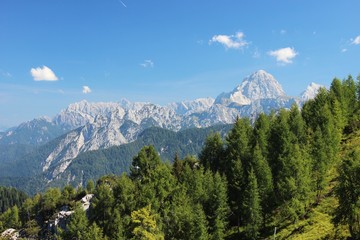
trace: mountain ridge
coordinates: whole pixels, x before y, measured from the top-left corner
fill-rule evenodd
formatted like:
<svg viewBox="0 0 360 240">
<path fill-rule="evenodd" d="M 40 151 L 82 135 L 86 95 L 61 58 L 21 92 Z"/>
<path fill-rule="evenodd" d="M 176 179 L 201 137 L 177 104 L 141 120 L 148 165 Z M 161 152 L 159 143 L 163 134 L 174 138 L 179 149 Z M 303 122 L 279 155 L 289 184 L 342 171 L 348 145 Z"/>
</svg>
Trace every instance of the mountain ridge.
<svg viewBox="0 0 360 240">
<path fill-rule="evenodd" d="M 89 151 L 104 149 L 129 143 L 134 142 L 144 130 L 153 127 L 157 127 L 177 132 L 181 130 L 192 128 L 204 128 L 220 124 L 232 124 L 237 117 L 248 117 L 253 121 L 261 112 L 268 113 L 283 108 L 289 108 L 295 103 L 301 106 L 301 97 L 296 98 L 287 96 L 278 81 L 270 74 L 263 70 L 259 70 L 245 78 L 232 92 L 220 94 L 216 99 L 210 98 L 200 98 L 195 100 L 169 104 L 164 106 L 151 103 L 145 103 L 133 102 L 123 99 L 118 102 L 102 102 L 90 103 L 85 100 L 71 104 L 52 119 L 35 119 L 20 125 L 16 128 L 4 133 L 0 137 L 0 144 L 25 144 L 38 146 L 58 137 L 58 143 L 46 158 L 41 160 L 41 169 L 54 179 L 63 172 L 79 154 Z M 305 92 L 307 99 L 311 97 L 315 87 Z"/>
</svg>

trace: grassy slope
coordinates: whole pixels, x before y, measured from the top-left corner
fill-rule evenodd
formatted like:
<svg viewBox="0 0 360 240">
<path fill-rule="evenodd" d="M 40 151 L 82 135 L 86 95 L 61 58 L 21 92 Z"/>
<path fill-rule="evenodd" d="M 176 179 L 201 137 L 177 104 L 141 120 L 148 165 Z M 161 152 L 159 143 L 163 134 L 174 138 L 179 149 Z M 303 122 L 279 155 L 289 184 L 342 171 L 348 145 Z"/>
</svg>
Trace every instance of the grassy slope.
<svg viewBox="0 0 360 240">
<path fill-rule="evenodd" d="M 334 167 L 328 175 L 330 184 L 325 191 L 324 195 L 319 204 L 313 207 L 307 214 L 305 218 L 294 224 L 284 223 L 280 223 L 276 235 L 276 239 L 293 239 L 300 240 L 331 239 L 335 240 L 346 239 L 349 235 L 348 227 L 346 225 L 335 227 L 331 221 L 333 212 L 338 205 L 338 201 L 334 196 L 334 187 L 336 184 L 336 167 Z M 355 148 L 360 148 L 360 130 L 345 137 L 342 143 L 342 149 L 340 155 L 343 156 L 349 151 Z M 264 239 L 274 239 L 273 233 Z"/>
</svg>

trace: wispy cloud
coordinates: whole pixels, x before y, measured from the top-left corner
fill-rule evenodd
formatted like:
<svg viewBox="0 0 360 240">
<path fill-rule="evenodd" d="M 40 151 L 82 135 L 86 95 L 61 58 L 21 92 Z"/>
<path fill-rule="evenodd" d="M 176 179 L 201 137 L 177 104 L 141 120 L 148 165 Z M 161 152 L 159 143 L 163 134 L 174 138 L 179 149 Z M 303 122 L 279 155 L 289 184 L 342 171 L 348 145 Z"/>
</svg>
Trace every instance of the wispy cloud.
<svg viewBox="0 0 360 240">
<path fill-rule="evenodd" d="M 261 57 L 261 53 L 257 47 L 256 47 L 254 51 L 253 52 L 252 57 L 255 58 L 260 58 Z"/>
<path fill-rule="evenodd" d="M 11 78 L 12 76 L 12 74 L 8 72 L 1 69 L 0 70 L 0 75 L 7 78 Z"/>
<path fill-rule="evenodd" d="M 57 81 L 58 79 L 58 78 L 52 70 L 46 66 L 41 66 L 43 67 L 31 68 L 30 72 L 32 76 L 35 81 Z"/>
<path fill-rule="evenodd" d="M 145 60 L 144 62 L 139 65 L 145 68 L 153 68 L 154 66 L 154 62 L 151 60 Z"/>
<path fill-rule="evenodd" d="M 352 44 L 357 45 L 359 45 L 360 43 L 360 35 L 358 35 L 358 37 L 357 35 L 353 41 L 352 39 Z"/>
<path fill-rule="evenodd" d="M 285 29 L 281 29 L 283 30 L 280 30 L 280 34 L 283 35 L 285 35 L 287 33 Z"/>
<path fill-rule="evenodd" d="M 342 48 L 341 51 L 342 53 L 347 52 L 347 48 Z"/>
<path fill-rule="evenodd" d="M 121 3 L 126 9 L 127 7 L 123 1 L 119 0 L 120 4 Z"/>
<path fill-rule="evenodd" d="M 82 93 L 87 94 L 91 93 L 92 91 L 89 86 L 83 86 Z"/>
<path fill-rule="evenodd" d="M 244 36 L 245 36 L 243 32 L 237 32 L 236 34 L 232 35 L 215 35 L 209 40 L 209 44 L 215 43 L 219 43 L 223 45 L 226 49 L 239 49 L 248 45 L 249 44 L 248 42 L 244 40 Z"/>
<path fill-rule="evenodd" d="M 268 53 L 269 55 L 275 57 L 277 61 L 278 62 L 286 64 L 292 63 L 292 59 L 299 54 L 293 49 L 295 48 L 285 47 L 287 48 L 276 49 L 278 50 L 270 51 Z"/>
</svg>

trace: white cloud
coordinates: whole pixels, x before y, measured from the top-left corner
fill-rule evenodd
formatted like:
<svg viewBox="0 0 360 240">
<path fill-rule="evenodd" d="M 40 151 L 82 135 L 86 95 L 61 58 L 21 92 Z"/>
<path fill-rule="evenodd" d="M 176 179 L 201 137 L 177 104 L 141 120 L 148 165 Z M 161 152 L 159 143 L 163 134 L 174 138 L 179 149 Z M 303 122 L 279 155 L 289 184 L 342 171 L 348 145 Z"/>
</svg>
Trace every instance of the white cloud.
<svg viewBox="0 0 360 240">
<path fill-rule="evenodd" d="M 92 91 L 89 86 L 83 86 L 82 92 L 85 94 L 88 94 L 92 92 Z"/>
<path fill-rule="evenodd" d="M 285 64 L 290 63 L 292 63 L 292 59 L 298 54 L 295 50 L 294 48 L 286 47 L 287 48 L 282 48 L 277 50 L 271 51 L 268 52 L 269 55 L 275 57 L 277 61 Z"/>
<path fill-rule="evenodd" d="M 345 48 L 341 49 L 342 54 L 343 53 L 348 51 L 346 50 L 348 49 Z"/>
<path fill-rule="evenodd" d="M 229 49 L 231 48 L 235 49 L 239 49 L 249 44 L 248 42 L 244 40 L 244 36 L 245 36 L 243 32 L 238 32 L 234 35 L 215 35 L 209 40 L 209 44 L 215 43 L 219 43 L 225 46 L 225 48 Z"/>
<path fill-rule="evenodd" d="M 57 81 L 58 79 L 58 78 L 52 70 L 46 66 L 42 66 L 44 67 L 31 68 L 30 72 L 35 81 Z"/>
<path fill-rule="evenodd" d="M 154 67 L 154 62 L 151 60 L 145 60 L 144 62 L 139 65 L 145 68 L 149 68 L 150 66 L 150 68 Z"/>
<path fill-rule="evenodd" d="M 360 35 L 358 35 L 352 42 L 352 44 L 359 45 L 360 43 Z"/>
</svg>

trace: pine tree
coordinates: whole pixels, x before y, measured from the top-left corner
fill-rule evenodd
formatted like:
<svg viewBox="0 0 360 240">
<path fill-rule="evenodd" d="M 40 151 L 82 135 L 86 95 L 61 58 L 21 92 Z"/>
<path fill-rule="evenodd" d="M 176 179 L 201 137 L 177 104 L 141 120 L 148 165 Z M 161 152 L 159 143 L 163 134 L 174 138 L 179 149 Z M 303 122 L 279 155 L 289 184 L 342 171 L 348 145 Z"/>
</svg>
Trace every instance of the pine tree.
<svg viewBox="0 0 360 240">
<path fill-rule="evenodd" d="M 352 118 L 353 114 L 357 107 L 356 85 L 351 75 L 349 75 L 347 79 L 343 80 L 343 84 L 342 84 L 345 106 L 347 107 L 346 111 L 347 113 L 348 123 L 352 121 Z"/>
<path fill-rule="evenodd" d="M 172 166 L 172 172 L 174 176 L 175 176 L 178 181 L 182 181 L 183 167 L 184 169 L 183 162 L 179 157 L 177 152 L 174 159 L 174 162 Z"/>
<path fill-rule="evenodd" d="M 244 195 L 244 210 L 245 208 L 244 217 L 245 227 L 244 229 L 245 235 L 247 239 L 258 239 L 259 235 L 260 228 L 262 223 L 262 216 L 261 211 L 259 191 L 258 189 L 257 180 L 253 169 L 251 167 L 248 177 L 248 183 L 245 190 Z"/>
<path fill-rule="evenodd" d="M 70 222 L 66 225 L 67 231 L 63 232 L 63 235 L 64 239 L 76 239 L 83 240 L 88 239 L 85 237 L 87 230 L 88 232 L 88 227 L 89 223 L 85 212 L 80 204 L 78 204 L 75 209 L 74 213 L 71 215 Z"/>
<path fill-rule="evenodd" d="M 252 146 L 258 145 L 260 149 L 263 156 L 266 157 L 268 156 L 268 141 L 270 129 L 270 116 L 266 116 L 264 113 L 260 113 L 254 124 L 254 131 L 253 136 L 254 134 Z"/>
<path fill-rule="evenodd" d="M 158 154 L 153 146 L 144 146 L 140 151 L 136 157 L 134 157 L 130 171 L 130 177 L 133 179 L 141 179 L 150 175 L 148 174 L 157 167 L 161 162 L 161 160 Z"/>
<path fill-rule="evenodd" d="M 114 198 L 112 189 L 109 184 L 108 185 L 105 181 L 101 183 L 99 182 L 96 187 L 90 210 L 91 211 L 90 213 L 91 219 L 96 221 L 97 225 L 104 229 L 105 233 L 107 233 L 108 232 L 109 222 L 111 218 L 113 210 L 114 204 Z"/>
<path fill-rule="evenodd" d="M 242 119 L 238 118 L 235 123 L 233 128 L 230 131 L 226 139 L 226 143 L 227 147 L 226 149 L 227 161 L 231 167 L 231 162 L 235 160 L 240 159 L 245 169 L 249 166 L 249 160 L 251 152 L 251 141 L 253 137 L 252 135 L 253 131 L 251 126 L 249 120 L 245 118 Z"/>
<path fill-rule="evenodd" d="M 284 110 L 281 110 L 275 120 L 271 128 L 269 145 L 270 149 L 270 165 L 272 170 L 273 176 L 275 199 L 278 206 L 279 206 L 285 203 L 289 206 L 296 207 L 296 209 L 289 209 L 292 211 L 286 211 L 289 213 L 295 213 L 290 216 L 295 221 L 299 215 L 303 214 L 310 197 L 310 178 L 309 157 L 306 148 L 300 146 L 292 131 L 290 131 L 289 120 L 289 113 Z M 302 202 L 302 206 L 291 204 L 288 202 L 294 200 Z"/>
<path fill-rule="evenodd" d="M 124 174 L 119 178 L 117 179 L 116 184 L 113 188 L 114 204 L 114 208 L 116 208 L 121 216 L 130 216 L 131 212 L 135 210 L 136 204 L 136 200 L 137 202 L 135 191 L 136 193 L 136 187 L 133 181 L 125 174 Z"/>
<path fill-rule="evenodd" d="M 294 141 L 295 141 L 301 145 L 304 146 L 306 143 L 306 138 L 305 123 L 302 117 L 299 109 L 297 104 L 293 104 L 290 110 L 289 117 L 289 126 L 290 130 L 294 137 Z"/>
<path fill-rule="evenodd" d="M 190 239 L 204 240 L 208 240 L 209 239 L 208 230 L 207 232 L 208 224 L 206 218 L 206 216 L 201 205 L 200 204 L 196 204 L 193 208 L 194 213 L 194 217 L 193 222 L 194 226 L 191 234 L 193 238 Z"/>
<path fill-rule="evenodd" d="M 273 185 L 273 181 L 271 169 L 267 160 L 262 154 L 259 144 L 256 144 L 253 150 L 252 159 L 252 164 L 257 180 L 259 193 L 261 201 L 261 206 L 264 220 L 263 224 L 265 228 L 265 223 L 266 215 L 271 213 L 273 209 L 274 205 Z"/>
<path fill-rule="evenodd" d="M 326 153 L 327 149 L 325 144 L 326 140 L 324 139 L 321 131 L 320 128 L 317 128 L 312 139 L 312 148 L 311 152 L 312 158 L 312 166 L 313 180 L 315 184 L 315 189 L 317 193 L 317 201 L 319 201 L 321 196 L 321 194 L 326 185 L 326 174 L 329 167 L 328 157 Z"/>
<path fill-rule="evenodd" d="M 123 225 L 123 221 L 121 217 L 119 209 L 115 208 L 114 207 L 110 220 L 108 224 L 109 226 L 105 228 L 108 229 L 107 234 L 111 240 L 121 240 L 126 239 L 124 235 L 125 235 L 125 230 Z M 94 229 L 95 230 L 96 230 L 95 226 Z"/>
<path fill-rule="evenodd" d="M 227 227 L 227 221 L 229 214 L 230 210 L 228 205 L 227 190 L 227 183 L 225 179 L 221 177 L 218 171 L 214 176 L 214 186 L 210 195 L 211 196 L 209 200 L 211 203 L 211 217 L 212 223 L 211 230 L 212 239 L 217 240 L 221 240 L 225 238 L 225 234 Z"/>
<path fill-rule="evenodd" d="M 284 162 L 281 158 L 284 154 L 288 152 L 291 144 L 290 131 L 288 123 L 288 116 L 289 116 L 288 112 L 284 110 L 280 110 L 279 114 L 276 117 L 271 126 L 269 140 L 269 164 L 272 170 L 274 190 L 276 198 L 276 203 L 279 204 L 281 203 L 280 196 L 281 196 L 279 186 L 279 182 L 282 181 L 281 174 L 283 174 Z"/>
<path fill-rule="evenodd" d="M 195 230 L 197 224 L 194 219 L 195 218 L 194 211 L 194 204 L 191 198 L 186 192 L 186 188 L 183 183 L 173 192 L 172 196 L 172 200 L 169 208 L 163 218 L 163 223 L 164 229 L 165 239 L 196 239 L 194 234 Z"/>
<path fill-rule="evenodd" d="M 353 151 L 345 158 L 339 168 L 339 175 L 338 184 L 335 189 L 336 195 L 339 201 L 339 205 L 335 213 L 334 221 L 336 224 L 343 223 L 348 224 L 351 236 L 355 239 L 360 239 L 360 155 L 359 151 Z"/>
<path fill-rule="evenodd" d="M 1 215 L 0 216 L 0 221 L 2 224 L 0 231 L 1 230 L 3 230 L 7 228 L 14 228 L 16 229 L 20 227 L 21 225 L 21 223 L 19 217 L 19 210 L 16 204 L 13 207 L 9 208 Z"/>
<path fill-rule="evenodd" d="M 49 190 L 48 188 L 42 197 L 41 196 L 40 205 L 40 212 L 43 219 L 45 220 L 52 216 L 55 211 L 60 199 L 61 199 L 61 193 L 59 189 L 57 188 L 49 188 Z"/>
<path fill-rule="evenodd" d="M 86 188 L 87 193 L 94 193 L 95 189 L 95 185 L 93 180 L 89 180 L 87 183 Z"/>
<path fill-rule="evenodd" d="M 133 230 L 132 231 L 133 235 L 132 239 L 137 240 L 159 240 L 164 239 L 164 236 L 162 232 L 159 228 L 157 222 L 156 217 L 157 216 L 152 213 L 151 205 L 145 207 L 138 210 L 132 212 L 131 215 L 132 222 L 134 226 Z"/>
<path fill-rule="evenodd" d="M 213 171 L 214 172 L 219 171 L 222 173 L 224 172 L 225 168 L 223 159 L 224 155 L 224 144 L 222 139 L 220 135 L 220 133 L 216 132 L 218 133 L 211 134 L 206 138 L 205 144 L 199 156 L 200 163 L 206 168 L 204 169 L 209 169 Z"/>
<path fill-rule="evenodd" d="M 96 225 L 98 224 L 94 223 L 90 225 L 85 233 L 84 231 L 84 235 L 80 238 L 78 239 L 95 240 L 107 240 L 107 238 L 103 236 L 103 233 L 101 228 Z M 113 239 L 122 239 L 120 238 L 110 238 Z"/>
<path fill-rule="evenodd" d="M 250 161 L 251 153 L 251 142 L 253 130 L 248 119 L 240 119 L 238 118 L 235 123 L 233 127 L 226 138 L 226 151 L 225 149 L 226 157 L 226 176 L 229 182 L 229 197 L 231 210 L 233 214 L 231 221 L 239 227 L 241 223 L 241 217 L 244 210 L 242 206 L 244 186 L 246 178 L 246 174 L 251 165 Z"/>
</svg>

